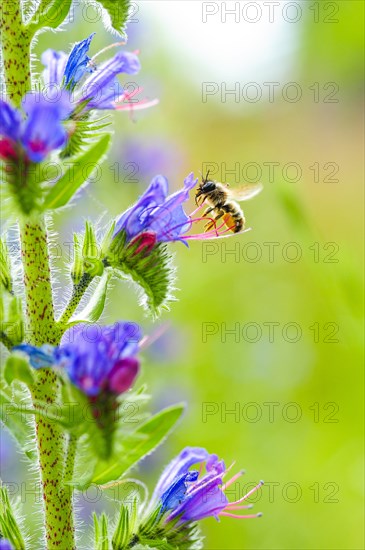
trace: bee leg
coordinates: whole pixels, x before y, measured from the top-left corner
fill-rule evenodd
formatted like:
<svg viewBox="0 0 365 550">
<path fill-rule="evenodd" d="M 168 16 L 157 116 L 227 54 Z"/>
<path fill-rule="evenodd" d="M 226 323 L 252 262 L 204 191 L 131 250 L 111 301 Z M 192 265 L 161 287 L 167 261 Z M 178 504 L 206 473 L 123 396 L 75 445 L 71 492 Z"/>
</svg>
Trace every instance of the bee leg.
<svg viewBox="0 0 365 550">
<path fill-rule="evenodd" d="M 205 217 L 216 208 L 212 207 L 208 207 L 203 214 L 203 217 Z"/>
<path fill-rule="evenodd" d="M 215 226 L 215 220 L 212 220 L 205 224 L 204 229 L 205 232 L 207 232 L 214 228 Z"/>
<path fill-rule="evenodd" d="M 207 223 L 204 227 L 204 231 L 208 231 L 214 227 L 216 228 L 216 221 L 220 219 L 225 214 L 224 210 L 220 208 L 218 211 L 218 214 L 214 217 L 214 221 L 211 221 Z M 214 208 L 210 209 L 213 210 L 214 210 Z M 215 209 L 217 210 L 216 207 Z"/>
</svg>

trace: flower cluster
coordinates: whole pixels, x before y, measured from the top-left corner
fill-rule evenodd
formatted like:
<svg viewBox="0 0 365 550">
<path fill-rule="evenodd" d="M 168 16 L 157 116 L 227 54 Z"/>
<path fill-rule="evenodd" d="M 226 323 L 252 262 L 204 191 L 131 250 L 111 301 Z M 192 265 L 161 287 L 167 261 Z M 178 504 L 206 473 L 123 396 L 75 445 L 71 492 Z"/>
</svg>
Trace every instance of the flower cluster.
<svg viewBox="0 0 365 550">
<path fill-rule="evenodd" d="M 29 92 L 23 99 L 21 109 L 17 109 L 4 100 L 0 100 L 0 157 L 12 160 L 20 158 L 36 163 L 43 161 L 50 152 L 64 147 L 69 136 L 73 131 L 73 124 L 66 121 L 74 121 L 95 109 L 110 109 L 145 108 L 157 102 L 138 101 L 138 105 L 131 104 L 131 99 L 139 90 L 129 93 L 122 88 L 116 77 L 120 74 L 136 74 L 140 68 L 138 56 L 133 52 L 119 51 L 110 59 L 98 66 L 95 65 L 94 59 L 104 51 L 99 52 L 92 60 L 87 55 L 94 33 L 84 40 L 76 44 L 69 55 L 64 52 L 49 49 L 42 54 L 42 61 L 45 66 L 43 73 L 44 91 L 40 92 Z"/>
<path fill-rule="evenodd" d="M 131 52 L 119 51 L 111 58 L 97 67 L 94 61 L 104 50 L 95 55 L 93 59 L 89 58 L 88 53 L 91 41 L 95 33 L 74 46 L 69 56 L 65 52 L 49 49 L 44 52 L 41 59 L 45 67 L 42 75 L 46 89 L 62 88 L 70 92 L 74 108 L 78 114 L 93 109 L 115 109 L 119 107 L 121 102 L 127 99 L 128 95 L 123 89 L 116 77 L 121 73 L 133 75 L 140 71 L 140 63 L 137 55 Z"/>
<path fill-rule="evenodd" d="M 67 131 L 62 121 L 68 118 L 72 109 L 68 94 L 61 94 L 57 99 L 53 93 L 48 99 L 38 94 L 28 92 L 23 99 L 21 109 L 17 109 L 7 102 L 0 100 L 0 148 L 0 158 L 15 160 L 23 157 L 32 162 L 40 162 L 52 151 L 65 146 L 68 136 Z"/>
<path fill-rule="evenodd" d="M 92 398 L 102 394 L 118 395 L 125 392 L 131 388 L 139 372 L 140 363 L 137 357 L 141 335 L 141 330 L 138 325 L 128 322 L 118 322 L 111 326 L 101 327 L 97 325 L 81 325 L 68 330 L 65 334 L 59 347 L 45 345 L 39 348 L 26 344 L 22 344 L 13 348 L 27 354 L 31 365 L 35 368 L 59 367 L 65 371 L 72 383 L 88 396 Z"/>
<path fill-rule="evenodd" d="M 209 454 L 204 448 L 194 447 L 187 447 L 165 469 L 155 489 L 152 499 L 152 507 L 160 506 L 160 516 L 164 517 L 166 523 L 177 519 L 179 523 L 192 522 L 211 516 L 217 519 L 223 516 L 245 519 L 261 516 L 261 513 L 245 515 L 235 514 L 236 510 L 251 508 L 251 505 L 241 504 L 263 485 L 262 481 L 244 496 L 236 501 L 230 503 L 224 491 L 242 475 L 242 471 L 235 475 L 228 481 L 224 483 L 223 479 L 230 469 L 225 467 L 224 460 L 220 460 L 216 454 Z M 190 470 L 191 467 L 200 464 L 200 470 Z M 203 474 L 204 463 L 206 472 Z"/>
</svg>

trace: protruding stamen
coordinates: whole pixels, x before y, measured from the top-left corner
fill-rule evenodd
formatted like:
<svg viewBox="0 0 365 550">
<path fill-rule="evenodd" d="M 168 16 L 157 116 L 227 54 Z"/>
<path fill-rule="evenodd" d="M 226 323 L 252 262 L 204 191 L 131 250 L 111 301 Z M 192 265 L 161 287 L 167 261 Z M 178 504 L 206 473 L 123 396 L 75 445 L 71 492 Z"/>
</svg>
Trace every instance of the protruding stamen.
<svg viewBox="0 0 365 550">
<path fill-rule="evenodd" d="M 245 515 L 234 514 L 223 512 L 222 512 L 218 515 L 220 516 L 224 516 L 231 517 L 237 519 L 248 519 L 257 518 L 262 516 L 262 513 L 253 514 Z"/>
<path fill-rule="evenodd" d="M 125 41 L 121 41 L 112 44 L 105 47 L 94 55 L 91 59 L 91 62 L 95 62 L 93 61 L 102 54 L 111 49 L 116 47 L 126 45 L 126 43 Z"/>
<path fill-rule="evenodd" d="M 245 472 L 243 469 L 236 474 L 227 482 L 222 486 L 222 489 L 223 491 L 231 485 L 238 479 L 243 476 Z"/>
<path fill-rule="evenodd" d="M 244 496 L 238 500 L 232 503 L 232 505 L 235 505 L 240 503 L 241 502 L 242 502 L 248 498 L 261 487 L 264 483 L 265 482 L 261 481 L 252 489 Z"/>
<path fill-rule="evenodd" d="M 254 505 L 253 504 L 243 505 L 234 505 L 234 502 L 231 506 L 230 504 L 224 509 L 228 510 L 232 510 L 247 509 L 252 509 Z"/>
<path fill-rule="evenodd" d="M 157 340 L 169 329 L 170 325 L 170 323 L 165 323 L 156 329 L 149 335 L 143 337 L 139 344 L 139 348 L 141 349 L 151 345 Z"/>
</svg>

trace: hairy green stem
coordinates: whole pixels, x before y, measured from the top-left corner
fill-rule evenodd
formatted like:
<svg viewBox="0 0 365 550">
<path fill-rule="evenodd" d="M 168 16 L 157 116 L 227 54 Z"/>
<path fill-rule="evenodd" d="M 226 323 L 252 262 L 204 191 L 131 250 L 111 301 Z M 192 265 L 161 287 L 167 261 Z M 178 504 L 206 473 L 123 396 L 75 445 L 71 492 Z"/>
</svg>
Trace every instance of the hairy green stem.
<svg viewBox="0 0 365 550">
<path fill-rule="evenodd" d="M 73 477 L 74 471 L 75 460 L 77 448 L 77 438 L 70 433 L 68 437 L 66 460 L 64 472 L 64 483 L 71 482 Z"/>
<path fill-rule="evenodd" d="M 27 215 L 20 224 L 21 255 L 23 265 L 25 300 L 25 341 L 35 346 L 47 343 L 58 345 L 61 333 L 55 319 L 53 301 L 47 232 L 45 220 L 39 216 L 31 218 L 30 209 L 23 206 L 32 193 L 28 173 L 22 169 L 14 173 L 18 186 L 24 190 L 24 197 L 20 198 L 22 209 Z M 76 548 L 74 528 L 72 488 L 64 482 L 72 475 L 75 443 L 70 441 L 66 459 L 66 437 L 61 425 L 48 415 L 44 406 L 44 414 L 36 415 L 36 434 L 43 499 L 46 546 L 48 550 L 72 550 Z M 0 91 L 3 98 L 11 101 L 16 106 L 20 106 L 22 97 L 31 89 L 30 53 L 32 32 L 24 26 L 21 0 L 1 0 L 0 5 L 0 20 L 2 56 L 5 85 Z M 33 403 L 59 404 L 61 400 L 60 380 L 53 369 L 40 369 L 34 373 L 35 381 L 31 388 Z"/>
<path fill-rule="evenodd" d="M 51 418 L 39 416 L 36 423 L 37 444 L 38 448 L 44 506 L 46 543 L 49 550 L 58 549 L 72 550 L 75 546 L 74 535 L 72 493 L 71 488 L 63 483 L 65 468 L 65 461 L 64 457 L 66 448 L 65 435 L 60 425 Z M 26 339 L 29 343 L 39 346 L 45 343 L 58 344 L 61 336 L 54 318 L 54 312 L 49 259 L 47 232 L 44 220 L 39 218 L 23 224 L 21 228 L 21 239 L 26 305 Z M 51 369 L 41 369 L 35 373 L 36 381 L 32 388 L 33 403 L 39 402 L 50 404 L 60 404 L 60 383 L 56 373 Z"/>
<path fill-rule="evenodd" d="M 36 219 L 23 223 L 21 227 L 21 251 L 24 274 L 24 280 L 26 304 L 26 329 L 25 327 L 26 340 L 33 345 L 39 346 L 45 343 L 58 344 L 60 335 L 54 317 L 54 311 L 48 248 L 48 241 L 46 228 L 44 220 L 39 217 Z"/>
<path fill-rule="evenodd" d="M 31 37 L 29 32 L 23 24 L 22 17 L 21 4 L 20 0 L 2 0 L 0 8 L 0 17 L 1 39 L 3 60 L 6 89 L 6 96 L 17 106 L 19 106 L 23 95 L 30 90 L 31 86 L 30 57 L 30 47 Z"/>
</svg>

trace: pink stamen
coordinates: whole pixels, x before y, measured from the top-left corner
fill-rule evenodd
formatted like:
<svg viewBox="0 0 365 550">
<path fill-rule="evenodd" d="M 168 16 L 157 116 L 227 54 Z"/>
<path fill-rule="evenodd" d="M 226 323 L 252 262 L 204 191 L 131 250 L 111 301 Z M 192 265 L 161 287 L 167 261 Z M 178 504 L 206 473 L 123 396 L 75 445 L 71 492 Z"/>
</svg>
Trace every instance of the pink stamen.
<svg viewBox="0 0 365 550">
<path fill-rule="evenodd" d="M 151 345 L 157 340 L 169 329 L 170 325 L 169 323 L 165 323 L 152 332 L 150 335 L 144 336 L 140 342 L 139 346 L 141 349 Z"/>
<path fill-rule="evenodd" d="M 114 108 L 121 111 L 125 110 L 129 110 L 132 112 L 135 110 L 140 110 L 148 108 L 156 105 L 160 102 L 158 99 L 150 100 L 141 100 L 136 103 L 132 103 L 132 98 L 143 90 L 140 87 L 130 92 L 125 92 L 117 98 L 114 104 Z M 124 102 L 124 105 L 119 103 Z"/>
<path fill-rule="evenodd" d="M 159 104 L 159 100 L 157 99 L 156 99 L 148 101 L 149 100 L 143 100 L 141 101 L 137 104 L 133 104 L 129 103 L 124 105 L 115 105 L 115 110 L 123 111 L 126 110 L 134 111 L 146 109 L 155 106 Z"/>
<path fill-rule="evenodd" d="M 220 516 L 224 516 L 231 517 L 237 519 L 248 519 L 257 518 L 262 516 L 262 513 L 253 514 L 249 515 L 241 515 L 228 513 L 222 512 L 218 515 Z"/>
<path fill-rule="evenodd" d="M 229 510 L 247 509 L 251 509 L 253 508 L 253 504 L 243 505 L 230 505 L 230 504 L 224 509 Z"/>
<path fill-rule="evenodd" d="M 143 88 L 139 87 L 136 88 L 130 92 L 123 91 L 125 92 L 119 96 L 115 101 L 116 103 L 118 102 L 127 100 L 128 101 L 136 95 L 143 91 Z"/>
<path fill-rule="evenodd" d="M 95 54 L 91 59 L 92 62 L 99 56 L 109 50 L 116 47 L 126 45 L 126 42 L 124 41 L 120 41 L 107 46 Z"/>
<path fill-rule="evenodd" d="M 245 472 L 242 470 L 236 474 L 226 483 L 222 486 L 222 489 L 223 491 L 231 485 L 238 479 L 243 476 Z"/>
<path fill-rule="evenodd" d="M 238 500 L 232 503 L 232 505 L 236 505 L 242 502 L 248 498 L 261 487 L 264 483 L 263 481 L 260 481 L 255 487 L 248 492 L 245 496 Z"/>
<path fill-rule="evenodd" d="M 207 233 L 203 233 L 192 236 L 182 236 L 181 238 L 185 240 L 185 239 L 198 240 L 207 240 L 211 238 L 217 239 L 221 239 L 228 238 L 235 236 L 240 235 L 247 232 L 251 230 L 251 228 L 246 228 L 246 229 L 237 233 L 223 234 L 220 235 L 216 237 L 212 237 Z M 226 233 L 228 230 L 224 232 Z"/>
<path fill-rule="evenodd" d="M 194 215 L 203 207 L 204 203 L 205 202 L 201 203 L 201 205 L 200 205 L 192 212 L 190 212 L 192 213 L 188 216 L 191 217 Z"/>
</svg>

